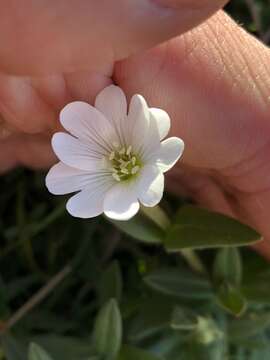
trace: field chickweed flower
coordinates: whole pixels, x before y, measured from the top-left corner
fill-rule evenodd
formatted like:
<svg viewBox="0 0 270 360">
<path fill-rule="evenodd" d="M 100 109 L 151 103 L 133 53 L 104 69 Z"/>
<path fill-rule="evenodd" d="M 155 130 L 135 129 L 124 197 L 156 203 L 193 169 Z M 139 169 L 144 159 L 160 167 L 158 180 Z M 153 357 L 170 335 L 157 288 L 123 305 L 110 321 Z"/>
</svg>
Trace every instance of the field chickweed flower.
<svg viewBox="0 0 270 360">
<path fill-rule="evenodd" d="M 120 220 L 128 220 L 138 212 L 140 203 L 145 206 L 152 207 L 159 203 L 162 197 L 164 189 L 164 173 L 172 167 L 180 157 L 185 146 L 181 139 L 174 137 L 169 138 L 161 142 L 169 132 L 170 126 L 170 119 L 167 113 L 161 109 L 149 108 L 141 95 L 132 96 L 128 112 L 126 98 L 122 90 L 118 86 L 110 85 L 100 92 L 96 99 L 94 107 L 85 102 L 75 101 L 65 106 L 60 115 L 61 124 L 70 134 L 59 132 L 53 135 L 52 142 L 53 149 L 60 161 L 51 168 L 46 178 L 46 186 L 51 193 L 58 195 L 76 192 L 68 201 L 66 206 L 69 213 L 75 217 L 86 218 L 94 217 L 103 213 L 110 218 Z"/>
</svg>

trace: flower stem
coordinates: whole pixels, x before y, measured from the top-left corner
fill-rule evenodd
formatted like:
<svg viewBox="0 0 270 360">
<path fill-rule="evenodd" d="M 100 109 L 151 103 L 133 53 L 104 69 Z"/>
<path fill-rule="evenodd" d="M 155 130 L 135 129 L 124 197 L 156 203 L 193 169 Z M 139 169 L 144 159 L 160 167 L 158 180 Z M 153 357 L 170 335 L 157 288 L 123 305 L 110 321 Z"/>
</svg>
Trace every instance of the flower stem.
<svg viewBox="0 0 270 360">
<path fill-rule="evenodd" d="M 158 205 L 154 207 L 149 207 L 141 206 L 141 210 L 143 214 L 151 220 L 157 225 L 166 233 L 167 229 L 171 226 L 171 222 L 168 216 L 164 210 L 160 207 Z M 200 273 L 205 273 L 205 268 L 200 258 L 193 249 L 184 249 L 179 251 L 179 253 L 186 261 L 193 270 Z"/>
<path fill-rule="evenodd" d="M 183 256 L 189 265 L 195 272 L 204 273 L 206 272 L 205 266 L 203 264 L 200 258 L 193 249 L 184 249 L 179 252 L 181 256 Z"/>
<path fill-rule="evenodd" d="M 158 206 L 153 207 L 149 207 L 141 206 L 141 210 L 143 214 L 151 220 L 157 225 L 164 231 L 166 231 L 171 224 L 169 218 L 163 209 L 157 205 Z"/>
<path fill-rule="evenodd" d="M 12 327 L 23 317 L 37 305 L 42 301 L 55 289 L 58 284 L 64 280 L 64 278 L 72 272 L 72 267 L 68 264 L 59 272 L 55 276 L 50 279 L 48 283 L 44 285 L 44 286 L 16 311 L 0 329 L 0 335 L 2 335 L 8 330 Z"/>
</svg>

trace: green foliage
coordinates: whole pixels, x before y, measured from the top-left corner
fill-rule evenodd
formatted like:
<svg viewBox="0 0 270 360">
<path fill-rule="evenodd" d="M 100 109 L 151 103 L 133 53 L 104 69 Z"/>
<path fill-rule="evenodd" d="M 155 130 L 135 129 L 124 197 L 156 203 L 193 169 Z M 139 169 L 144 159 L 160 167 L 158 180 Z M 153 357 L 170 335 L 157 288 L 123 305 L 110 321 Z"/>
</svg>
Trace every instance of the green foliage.
<svg viewBox="0 0 270 360">
<path fill-rule="evenodd" d="M 122 277 L 121 270 L 118 262 L 114 261 L 108 266 L 101 275 L 100 281 L 98 285 L 98 292 L 99 300 L 100 304 L 102 304 L 109 300 L 109 299 L 114 298 L 119 302 L 121 301 L 122 295 L 123 282 Z"/>
<path fill-rule="evenodd" d="M 141 213 L 139 213 L 133 218 L 129 222 L 122 221 L 118 221 L 110 220 L 110 222 L 116 226 L 120 230 L 132 237 L 143 242 L 153 244 L 157 243 L 157 244 L 161 243 L 164 236 L 162 229 L 155 223 Z"/>
<path fill-rule="evenodd" d="M 195 249 L 216 248 L 226 246 L 241 246 L 251 244 L 261 239 L 261 236 L 256 231 L 245 225 L 233 219 L 226 216 L 193 206 L 188 205 L 180 208 L 171 226 L 167 232 L 164 242 L 165 246 L 168 251 L 179 251 L 183 249 Z"/>
<path fill-rule="evenodd" d="M 162 268 L 154 271 L 145 276 L 144 280 L 148 286 L 155 290 L 165 294 L 174 296 L 182 298 L 195 299 L 210 299 L 213 295 L 211 285 L 207 279 L 196 274 L 189 272 L 182 268 Z"/>
<path fill-rule="evenodd" d="M 149 352 L 145 351 L 141 349 L 129 346 L 124 346 L 121 350 L 121 351 L 117 360 L 162 360 L 162 358 Z"/>
<path fill-rule="evenodd" d="M 169 217 L 158 209 L 146 209 L 129 222 L 109 222 L 102 218 L 87 220 L 74 219 L 65 212 L 65 200 L 48 194 L 44 186 L 44 175 L 19 169 L 0 178 L 0 234 L 1 238 L 0 261 L 0 360 L 207 360 L 269 360 L 270 353 L 270 264 L 250 249 L 236 246 L 249 244 L 259 239 L 259 235 L 253 230 L 229 218 L 189 205 L 184 199 L 166 198 L 162 205 Z M 246 0 L 233 0 L 226 9 L 252 33 L 263 38 L 270 27 L 270 2 L 266 0 L 253 0 L 261 21 L 257 23 L 252 16 Z M 58 276 L 67 266 L 70 270 L 59 280 Z M 40 301 L 36 301 L 37 294 L 41 295 Z M 177 211 L 180 203 L 185 205 Z M 208 249 L 199 252 L 193 249 Z"/>
<path fill-rule="evenodd" d="M 235 315 L 241 315 L 245 311 L 247 304 L 246 300 L 244 296 L 241 288 L 242 274 L 242 263 L 240 253 L 237 248 L 225 248 L 218 251 L 215 260 L 214 265 L 213 276 L 217 291 L 218 301 L 221 306 L 226 310 L 230 312 Z"/>
<path fill-rule="evenodd" d="M 52 360 L 52 359 L 45 350 L 38 345 L 34 343 L 31 343 L 29 347 L 28 360 Z"/>
<path fill-rule="evenodd" d="M 122 341 L 122 321 L 120 312 L 117 303 L 113 298 L 109 302 L 102 307 L 97 316 L 96 323 L 95 321 L 94 336 L 95 346 L 98 354 L 102 356 L 106 356 L 114 360 L 120 349 Z"/>
<path fill-rule="evenodd" d="M 268 281 L 270 274 L 270 265 L 250 250 L 241 250 L 234 246 L 199 252 L 191 250 L 177 253 L 167 253 L 161 243 L 136 241 L 126 235 L 130 230 L 123 232 L 117 230 L 104 219 L 85 221 L 71 218 L 64 212 L 62 200 L 53 198 L 49 201 L 37 174 L 35 183 L 30 184 L 25 179 L 35 176 L 24 171 L 17 174 L 17 180 L 24 179 L 22 183 L 6 202 L 0 201 L 3 222 L 2 230 L 3 244 L 0 263 L 2 277 L 0 284 L 2 319 L 3 324 L 11 319 L 17 309 L 24 309 L 25 304 L 30 307 L 1 339 L 2 349 L 2 360 L 56 359 L 75 360 L 122 360 L 135 358 L 151 360 L 204 359 L 224 360 L 225 356 L 243 353 L 251 359 L 267 351 L 267 341 L 270 330 Z M 146 234 L 154 226 L 163 242 L 173 224 L 157 210 L 140 214 Z M 13 204 L 18 204 L 17 197 L 22 201 L 20 219 L 24 218 L 28 236 L 20 237 L 7 208 L 12 209 Z M 46 295 L 42 295 L 42 303 L 31 305 L 40 289 L 45 292 L 51 288 Z M 132 237 L 141 240 L 142 231 L 136 233 L 131 223 Z M 256 286 L 262 290 L 258 292 L 254 290 Z M 208 212 L 207 216 L 216 216 Z M 247 230 L 248 237 L 252 230 Z M 23 188 L 24 197 L 20 194 Z"/>
<path fill-rule="evenodd" d="M 218 251 L 216 257 L 214 264 L 214 270 L 213 275 L 214 279 L 217 284 L 221 283 L 226 282 L 232 285 L 238 286 L 241 284 L 242 276 L 242 263 L 239 250 L 236 248 L 229 247 L 231 248 L 225 248 Z"/>
</svg>

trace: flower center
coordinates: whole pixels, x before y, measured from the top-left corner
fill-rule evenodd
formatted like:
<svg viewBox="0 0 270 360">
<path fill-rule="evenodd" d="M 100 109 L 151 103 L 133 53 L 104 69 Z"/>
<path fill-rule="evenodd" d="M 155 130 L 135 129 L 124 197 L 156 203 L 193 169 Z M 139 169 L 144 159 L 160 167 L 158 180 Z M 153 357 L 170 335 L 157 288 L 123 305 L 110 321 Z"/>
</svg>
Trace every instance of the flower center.
<svg viewBox="0 0 270 360">
<path fill-rule="evenodd" d="M 141 166 L 140 162 L 137 158 L 132 151 L 132 146 L 125 147 L 119 148 L 121 147 L 116 145 L 118 144 L 114 144 L 115 149 L 109 155 L 109 160 L 111 165 L 112 175 L 115 180 L 120 181 L 124 181 L 128 180 L 138 173 Z"/>
</svg>

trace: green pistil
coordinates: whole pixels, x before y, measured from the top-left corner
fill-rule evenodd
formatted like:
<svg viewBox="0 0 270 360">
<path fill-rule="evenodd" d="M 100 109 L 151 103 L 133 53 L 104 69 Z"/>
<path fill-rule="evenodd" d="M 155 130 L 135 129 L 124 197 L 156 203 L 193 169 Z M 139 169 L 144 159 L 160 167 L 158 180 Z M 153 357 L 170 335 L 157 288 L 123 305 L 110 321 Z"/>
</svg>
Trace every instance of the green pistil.
<svg viewBox="0 0 270 360">
<path fill-rule="evenodd" d="M 137 174 L 141 168 L 141 164 L 138 158 L 133 154 L 131 145 L 127 148 L 123 147 L 121 149 L 117 149 L 111 152 L 109 156 L 109 160 L 111 163 L 112 177 L 117 181 L 125 181 L 129 180 Z"/>
</svg>

